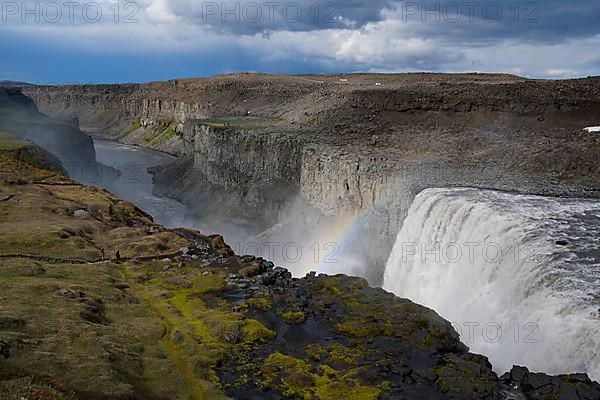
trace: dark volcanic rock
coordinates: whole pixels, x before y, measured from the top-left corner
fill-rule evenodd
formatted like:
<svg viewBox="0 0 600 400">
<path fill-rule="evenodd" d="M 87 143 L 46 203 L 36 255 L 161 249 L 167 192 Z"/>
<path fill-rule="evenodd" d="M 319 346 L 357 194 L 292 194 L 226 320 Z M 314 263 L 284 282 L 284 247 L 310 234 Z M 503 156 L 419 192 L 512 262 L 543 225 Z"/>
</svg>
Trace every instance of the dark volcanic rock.
<svg viewBox="0 0 600 400">
<path fill-rule="evenodd" d="M 510 391 L 515 395 L 520 395 L 529 400 L 543 400 L 550 399 L 573 400 L 591 400 L 600 398 L 600 384 L 594 382 L 585 374 L 578 374 L 551 376 L 539 373 L 530 373 L 528 369 L 523 367 L 515 366 L 510 372 L 503 375 L 500 379 L 503 384 L 510 386 Z"/>
<path fill-rule="evenodd" d="M 248 299 L 251 315 L 277 334 L 276 338 L 246 357 L 231 357 L 221 370 L 228 394 L 245 398 L 281 398 L 282 393 L 294 398 L 337 398 L 353 394 L 361 398 L 498 398 L 499 383 L 486 358 L 469 353 L 450 324 L 432 311 L 378 289 L 369 288 L 365 280 L 343 276 L 331 277 L 311 274 L 301 280 L 292 280 L 287 271 L 279 268 L 254 278 L 251 284 L 267 295 L 269 306 L 253 297 Z M 242 373 L 249 379 L 241 384 L 235 379 Z"/>
<path fill-rule="evenodd" d="M 377 399 L 600 399 L 600 386 L 585 375 L 576 375 L 552 377 L 544 374 L 531 374 L 527 369 L 518 367 L 499 379 L 486 357 L 470 353 L 450 324 L 433 311 L 381 290 L 369 287 L 366 280 L 344 276 L 328 276 L 311 273 L 302 279 L 293 279 L 288 271 L 282 268 L 268 268 L 266 272 L 249 277 L 233 274 L 226 279 L 228 289 L 221 295 L 248 307 L 248 315 L 276 333 L 275 337 L 259 348 L 232 355 L 218 369 L 227 394 L 233 398 L 256 399 L 279 399 L 283 397 L 303 399 Z M 248 263 L 256 263 L 257 259 L 241 257 Z"/>
</svg>

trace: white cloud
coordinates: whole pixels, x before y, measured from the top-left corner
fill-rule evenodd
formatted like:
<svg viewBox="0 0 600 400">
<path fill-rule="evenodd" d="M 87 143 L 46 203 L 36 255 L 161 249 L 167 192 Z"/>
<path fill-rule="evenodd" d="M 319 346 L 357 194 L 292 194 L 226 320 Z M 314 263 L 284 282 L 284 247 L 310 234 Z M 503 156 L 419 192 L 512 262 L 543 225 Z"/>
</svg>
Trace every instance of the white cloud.
<svg viewBox="0 0 600 400">
<path fill-rule="evenodd" d="M 149 5 L 145 7 L 145 13 L 148 18 L 148 22 L 152 23 L 163 24 L 170 24 L 177 23 L 181 18 L 173 13 L 168 0 L 151 0 Z"/>
</svg>

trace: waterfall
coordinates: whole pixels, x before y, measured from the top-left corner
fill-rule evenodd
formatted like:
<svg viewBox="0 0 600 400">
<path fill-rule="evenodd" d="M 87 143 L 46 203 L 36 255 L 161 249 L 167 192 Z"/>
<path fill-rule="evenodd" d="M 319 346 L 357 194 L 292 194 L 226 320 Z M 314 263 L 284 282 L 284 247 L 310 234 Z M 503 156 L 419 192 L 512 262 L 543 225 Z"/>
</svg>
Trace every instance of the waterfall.
<svg viewBox="0 0 600 400">
<path fill-rule="evenodd" d="M 476 189 L 428 189 L 418 195 L 409 210 L 386 266 L 383 288 L 398 295 L 430 307 L 452 322 L 464 342 L 474 352 L 488 356 L 498 372 L 508 371 L 512 365 L 523 365 L 537 371 L 555 374 L 577 371 L 588 373 L 593 379 L 600 380 L 600 202 L 519 195 Z"/>
</svg>

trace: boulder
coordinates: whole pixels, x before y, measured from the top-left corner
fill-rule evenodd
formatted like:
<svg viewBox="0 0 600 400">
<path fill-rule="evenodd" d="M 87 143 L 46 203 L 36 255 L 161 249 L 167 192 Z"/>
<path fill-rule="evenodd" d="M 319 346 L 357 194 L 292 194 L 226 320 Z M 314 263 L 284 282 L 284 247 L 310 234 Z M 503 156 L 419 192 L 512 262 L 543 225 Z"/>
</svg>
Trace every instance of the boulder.
<svg viewBox="0 0 600 400">
<path fill-rule="evenodd" d="M 229 257 L 234 255 L 234 253 L 230 246 L 226 244 L 222 235 L 213 235 L 209 237 L 211 242 L 211 244 L 214 250 L 216 250 L 218 254 L 224 257 Z"/>
<path fill-rule="evenodd" d="M 76 210 L 74 213 L 74 217 L 80 219 L 89 219 L 91 216 L 89 212 L 85 210 L 81 209 L 80 210 Z"/>
<path fill-rule="evenodd" d="M 503 383 L 510 386 L 511 390 L 529 400 L 561 399 L 568 400 L 593 399 L 600 398 L 600 384 L 591 380 L 586 374 L 576 374 L 552 376 L 540 373 L 531 373 L 526 367 L 514 366 L 510 372 L 503 375 L 500 379 Z"/>
</svg>

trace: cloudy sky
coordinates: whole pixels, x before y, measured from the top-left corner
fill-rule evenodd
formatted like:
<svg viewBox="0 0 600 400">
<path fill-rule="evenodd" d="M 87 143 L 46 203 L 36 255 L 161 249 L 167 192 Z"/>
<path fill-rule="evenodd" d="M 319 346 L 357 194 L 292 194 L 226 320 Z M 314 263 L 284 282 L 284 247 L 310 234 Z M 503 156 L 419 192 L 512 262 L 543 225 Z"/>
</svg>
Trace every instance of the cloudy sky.
<svg viewBox="0 0 600 400">
<path fill-rule="evenodd" d="M 136 82 L 244 71 L 288 73 L 445 71 L 508 72 L 530 77 L 561 78 L 600 75 L 600 0 L 546 0 L 537 2 L 509 0 L 483 1 L 442 1 L 344 0 L 336 1 L 298 0 L 235 0 L 203 1 L 199 0 L 75 1 L 3 1 L 1 5 L 0 36 L 0 80 L 21 80 L 38 83 Z"/>
</svg>

